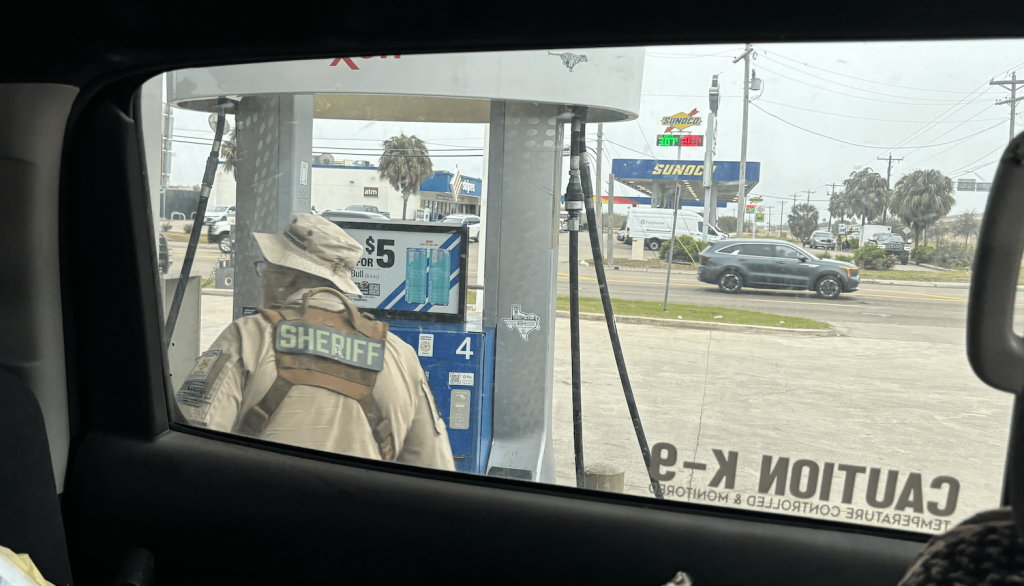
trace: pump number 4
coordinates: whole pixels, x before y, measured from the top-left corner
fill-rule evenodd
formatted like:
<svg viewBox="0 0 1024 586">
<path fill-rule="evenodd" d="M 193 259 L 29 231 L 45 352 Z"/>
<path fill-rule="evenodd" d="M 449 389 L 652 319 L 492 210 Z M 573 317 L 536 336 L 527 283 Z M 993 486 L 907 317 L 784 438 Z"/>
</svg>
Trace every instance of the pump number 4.
<svg viewBox="0 0 1024 586">
<path fill-rule="evenodd" d="M 456 351 L 456 354 L 460 355 L 464 355 L 466 360 L 469 360 L 474 353 L 471 349 L 471 338 L 467 336 Z"/>
</svg>

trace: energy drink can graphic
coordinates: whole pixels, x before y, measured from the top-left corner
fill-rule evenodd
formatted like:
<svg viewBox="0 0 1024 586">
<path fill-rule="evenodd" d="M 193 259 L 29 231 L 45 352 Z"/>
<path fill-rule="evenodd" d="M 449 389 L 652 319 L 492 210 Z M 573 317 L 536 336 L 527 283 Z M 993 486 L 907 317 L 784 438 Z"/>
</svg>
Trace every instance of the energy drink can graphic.
<svg viewBox="0 0 1024 586">
<path fill-rule="evenodd" d="M 449 251 L 444 249 L 430 249 L 430 267 L 429 274 L 430 280 L 429 295 L 430 303 L 434 305 L 445 306 L 449 304 L 450 284 L 450 270 L 451 256 Z"/>
<path fill-rule="evenodd" d="M 407 248 L 406 275 L 406 283 L 405 302 L 412 304 L 421 304 L 426 303 L 427 297 L 427 281 L 428 257 L 427 250 L 423 248 Z"/>
</svg>

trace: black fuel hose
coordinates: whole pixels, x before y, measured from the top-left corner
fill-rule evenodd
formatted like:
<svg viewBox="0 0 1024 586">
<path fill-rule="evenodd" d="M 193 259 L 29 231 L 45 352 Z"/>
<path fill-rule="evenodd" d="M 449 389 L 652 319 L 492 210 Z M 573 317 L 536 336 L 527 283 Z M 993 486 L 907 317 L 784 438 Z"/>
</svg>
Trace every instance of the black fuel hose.
<svg viewBox="0 0 1024 586">
<path fill-rule="evenodd" d="M 664 498 L 660 482 L 650 475 L 651 454 L 631 385 L 616 324 L 605 273 L 599 233 L 597 228 L 594 198 L 589 165 L 586 155 L 586 131 L 584 122 L 577 137 L 574 132 L 573 140 L 578 142 L 575 147 L 582 153 L 580 161 L 580 177 L 584 194 L 584 199 L 593 258 L 603 308 L 616 364 L 628 409 L 650 479 L 655 497 L 659 499 Z"/>
<path fill-rule="evenodd" d="M 199 195 L 199 201 L 181 271 L 167 319 L 165 324 L 163 341 L 165 349 L 169 349 L 170 344 L 181 307 L 197 248 L 199 238 L 203 229 L 205 213 L 219 163 L 219 156 L 225 121 L 225 109 L 219 108 L 214 139 L 211 152 L 208 158 Z"/>
<path fill-rule="evenodd" d="M 580 213 L 584 205 L 584 195 L 579 177 L 579 169 L 580 153 L 578 145 L 580 122 L 574 116 L 570 144 L 570 181 L 566 191 L 565 202 L 569 216 L 569 263 L 570 315 L 571 339 L 570 345 L 572 385 L 572 407 L 576 482 L 578 488 L 585 488 L 585 471 L 583 441 L 581 375 L 579 308 L 579 266 L 578 243 Z"/>
</svg>

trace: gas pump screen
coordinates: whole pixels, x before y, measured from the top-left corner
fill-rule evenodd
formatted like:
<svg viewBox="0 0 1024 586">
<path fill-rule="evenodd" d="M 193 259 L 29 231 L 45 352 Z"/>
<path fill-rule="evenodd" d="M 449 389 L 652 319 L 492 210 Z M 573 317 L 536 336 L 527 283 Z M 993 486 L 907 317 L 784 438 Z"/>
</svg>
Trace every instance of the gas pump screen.
<svg viewBox="0 0 1024 586">
<path fill-rule="evenodd" d="M 419 222 L 384 222 L 336 221 L 337 225 L 363 246 L 363 254 L 350 276 L 362 295 L 362 300 L 352 299 L 355 305 L 377 316 L 391 318 L 464 323 L 466 311 L 466 280 L 468 261 L 468 227 L 449 224 L 430 224 Z"/>
</svg>

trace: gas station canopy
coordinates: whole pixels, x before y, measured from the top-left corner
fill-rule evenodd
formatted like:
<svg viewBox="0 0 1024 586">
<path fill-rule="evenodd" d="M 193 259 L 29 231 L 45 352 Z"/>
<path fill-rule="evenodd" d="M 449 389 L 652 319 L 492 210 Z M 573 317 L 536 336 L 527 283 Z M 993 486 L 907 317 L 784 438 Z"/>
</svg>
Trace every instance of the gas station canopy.
<svg viewBox="0 0 1024 586">
<path fill-rule="evenodd" d="M 681 186 L 681 205 L 703 205 L 705 194 L 703 183 L 704 162 L 695 160 L 614 159 L 612 166 L 613 174 L 617 182 L 630 187 L 650 197 L 652 206 L 661 208 L 660 202 L 669 206 L 677 185 Z M 717 192 L 718 208 L 737 201 L 738 195 L 740 163 L 736 161 L 715 161 L 713 172 L 713 179 Z M 746 193 L 750 193 L 759 180 L 760 162 L 748 162 L 746 164 Z"/>
</svg>

